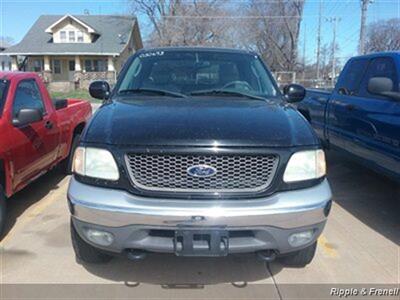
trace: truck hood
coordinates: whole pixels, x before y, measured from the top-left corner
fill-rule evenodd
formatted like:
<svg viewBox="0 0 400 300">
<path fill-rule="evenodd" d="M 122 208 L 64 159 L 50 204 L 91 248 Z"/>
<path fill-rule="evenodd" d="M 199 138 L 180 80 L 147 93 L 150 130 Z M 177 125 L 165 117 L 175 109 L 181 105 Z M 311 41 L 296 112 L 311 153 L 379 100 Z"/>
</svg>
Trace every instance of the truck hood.
<svg viewBox="0 0 400 300">
<path fill-rule="evenodd" d="M 102 106 L 96 113 L 83 137 L 83 141 L 87 143 L 122 145 L 153 146 L 243 146 L 266 147 L 281 147 L 314 145 L 318 144 L 318 140 L 307 122 L 295 109 L 276 100 L 267 101 L 236 98 L 207 97 L 185 98 L 171 98 L 167 97 L 159 98 L 147 97 L 133 98 L 117 100 Z"/>
</svg>

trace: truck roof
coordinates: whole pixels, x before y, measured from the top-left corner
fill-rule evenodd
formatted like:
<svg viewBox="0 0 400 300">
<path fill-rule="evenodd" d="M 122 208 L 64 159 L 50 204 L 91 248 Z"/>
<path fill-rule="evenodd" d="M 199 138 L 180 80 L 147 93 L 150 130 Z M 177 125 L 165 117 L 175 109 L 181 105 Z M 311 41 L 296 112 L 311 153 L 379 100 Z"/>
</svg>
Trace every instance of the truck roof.
<svg viewBox="0 0 400 300">
<path fill-rule="evenodd" d="M 389 57 L 400 56 L 400 51 L 389 51 L 385 52 L 377 52 L 364 55 L 356 56 L 355 56 L 350 59 L 363 58 L 372 58 L 385 56 Z"/>
<path fill-rule="evenodd" d="M 3 71 L 1 72 L 0 73 L 0 79 L 3 80 L 9 80 L 15 78 L 30 78 L 34 77 L 36 78 L 38 76 L 37 73 L 33 72 L 12 71 Z"/>
<path fill-rule="evenodd" d="M 257 55 L 257 53 L 256 52 L 247 50 L 234 48 L 214 47 L 192 46 L 181 46 L 177 47 L 164 47 L 148 48 L 144 48 L 138 51 L 138 52 L 142 52 L 163 51 L 191 51 L 195 52 L 197 51 L 218 52 L 237 53 L 248 54 L 252 54 Z"/>
</svg>

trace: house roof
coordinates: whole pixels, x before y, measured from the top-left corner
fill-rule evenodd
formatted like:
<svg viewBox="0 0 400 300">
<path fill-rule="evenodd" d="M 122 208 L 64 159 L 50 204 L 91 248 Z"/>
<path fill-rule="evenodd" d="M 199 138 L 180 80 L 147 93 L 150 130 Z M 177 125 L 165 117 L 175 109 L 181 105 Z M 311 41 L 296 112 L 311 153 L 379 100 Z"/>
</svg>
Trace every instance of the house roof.
<svg viewBox="0 0 400 300">
<path fill-rule="evenodd" d="M 11 62 L 11 57 L 9 56 L 4 56 L 6 55 L 1 56 L 0 54 L 0 63 L 4 63 L 3 62 L 7 64 Z M 6 47 L 2 46 L 0 46 L 0 53 L 1 53 L 6 49 L 7 49 Z"/>
<path fill-rule="evenodd" d="M 85 54 L 94 55 L 119 55 L 126 46 L 129 41 L 134 26 L 137 21 L 135 17 L 131 16 L 115 15 L 74 15 L 75 18 L 86 24 L 94 30 L 99 36 L 91 43 L 52 43 L 52 35 L 45 31 L 61 19 L 66 17 L 62 15 L 41 15 L 22 40 L 21 42 L 2 51 L 1 54 L 14 55 L 41 55 L 45 54 L 52 55 L 81 55 Z M 121 42 L 121 34 L 123 38 L 123 42 Z"/>
</svg>

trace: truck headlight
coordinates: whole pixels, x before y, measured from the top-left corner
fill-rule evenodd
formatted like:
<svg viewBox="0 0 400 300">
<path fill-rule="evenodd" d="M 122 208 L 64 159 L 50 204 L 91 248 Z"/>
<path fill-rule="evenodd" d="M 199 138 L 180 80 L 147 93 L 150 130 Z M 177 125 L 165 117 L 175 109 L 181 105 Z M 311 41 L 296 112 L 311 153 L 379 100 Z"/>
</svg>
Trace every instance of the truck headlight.
<svg viewBox="0 0 400 300">
<path fill-rule="evenodd" d="M 288 183 L 291 182 L 301 181 L 313 179 L 317 179 L 323 177 L 326 173 L 326 168 L 325 155 L 323 150 L 319 149 L 317 150 L 310 150 L 297 152 L 292 155 L 287 165 L 283 178 L 284 181 Z"/>
<path fill-rule="evenodd" d="M 98 148 L 84 147 L 78 147 L 74 153 L 73 168 L 74 173 L 84 176 L 92 177 L 102 179 L 110 180 L 114 180 L 114 181 L 119 179 L 119 173 L 117 165 L 112 154 L 107 150 Z"/>
</svg>

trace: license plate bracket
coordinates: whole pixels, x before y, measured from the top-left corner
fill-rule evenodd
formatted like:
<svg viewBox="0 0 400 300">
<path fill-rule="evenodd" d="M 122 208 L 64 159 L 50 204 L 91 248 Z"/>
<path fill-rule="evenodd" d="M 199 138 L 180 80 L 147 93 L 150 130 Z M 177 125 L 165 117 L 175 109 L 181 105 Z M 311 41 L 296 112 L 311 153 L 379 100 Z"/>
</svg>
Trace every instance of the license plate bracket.
<svg viewBox="0 0 400 300">
<path fill-rule="evenodd" d="M 209 256 L 214 257 L 225 256 L 228 254 L 229 246 L 229 233 L 227 230 L 219 228 L 211 229 L 199 229 L 185 228 L 181 229 L 175 230 L 174 241 L 174 251 L 177 256 Z"/>
</svg>

